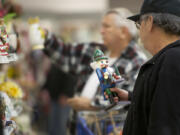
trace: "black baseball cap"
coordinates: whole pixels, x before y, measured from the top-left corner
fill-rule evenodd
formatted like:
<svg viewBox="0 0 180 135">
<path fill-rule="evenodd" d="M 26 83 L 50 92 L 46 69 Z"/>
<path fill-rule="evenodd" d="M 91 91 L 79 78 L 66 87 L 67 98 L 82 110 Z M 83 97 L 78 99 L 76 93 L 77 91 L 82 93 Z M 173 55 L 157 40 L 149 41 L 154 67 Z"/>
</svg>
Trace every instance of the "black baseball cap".
<svg viewBox="0 0 180 135">
<path fill-rule="evenodd" d="M 137 21 L 139 20 L 141 15 L 149 13 L 167 13 L 175 15 L 179 17 L 180 17 L 180 0 L 144 0 L 144 2 L 142 6 L 139 14 L 132 16 L 131 16 L 127 18 L 133 21 Z"/>
</svg>

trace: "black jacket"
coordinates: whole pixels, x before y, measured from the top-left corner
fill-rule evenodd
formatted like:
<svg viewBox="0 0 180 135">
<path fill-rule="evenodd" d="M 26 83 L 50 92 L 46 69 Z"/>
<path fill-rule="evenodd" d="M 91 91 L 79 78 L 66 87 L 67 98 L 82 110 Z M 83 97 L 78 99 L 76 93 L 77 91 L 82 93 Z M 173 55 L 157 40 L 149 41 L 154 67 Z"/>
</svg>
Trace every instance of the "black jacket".
<svg viewBox="0 0 180 135">
<path fill-rule="evenodd" d="M 123 132 L 123 135 L 180 135 L 180 40 L 179 40 L 169 45 L 164 48 L 151 59 L 141 67 L 138 77 L 136 81 L 134 89 L 131 100 L 132 101 L 125 124 Z"/>
</svg>

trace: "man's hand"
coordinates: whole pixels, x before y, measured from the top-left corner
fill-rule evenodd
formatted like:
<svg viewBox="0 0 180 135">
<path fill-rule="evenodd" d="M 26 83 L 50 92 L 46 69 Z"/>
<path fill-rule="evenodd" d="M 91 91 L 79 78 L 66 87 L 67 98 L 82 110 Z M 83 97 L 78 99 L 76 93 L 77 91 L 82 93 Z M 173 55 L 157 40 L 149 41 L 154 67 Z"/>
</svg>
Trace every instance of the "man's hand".
<svg viewBox="0 0 180 135">
<path fill-rule="evenodd" d="M 120 89 L 119 88 L 111 88 L 110 90 L 111 90 L 111 92 L 116 92 L 118 96 L 118 97 L 114 97 L 114 100 L 115 102 L 118 102 L 118 101 L 128 101 L 128 92 L 126 90 Z M 105 97 L 108 99 L 108 95 L 106 94 L 106 92 L 104 92 Z M 119 98 L 118 97 L 119 97 Z"/>
<path fill-rule="evenodd" d="M 60 95 L 58 99 L 58 103 L 61 105 L 65 105 L 63 106 L 67 105 L 67 101 L 68 97 L 64 95 Z"/>
<path fill-rule="evenodd" d="M 75 97 L 73 98 L 69 98 L 67 101 L 68 105 L 70 105 L 73 109 L 78 110 L 82 110 L 80 111 L 85 110 L 95 110 L 95 108 L 91 106 L 91 100 L 85 97 Z"/>
</svg>

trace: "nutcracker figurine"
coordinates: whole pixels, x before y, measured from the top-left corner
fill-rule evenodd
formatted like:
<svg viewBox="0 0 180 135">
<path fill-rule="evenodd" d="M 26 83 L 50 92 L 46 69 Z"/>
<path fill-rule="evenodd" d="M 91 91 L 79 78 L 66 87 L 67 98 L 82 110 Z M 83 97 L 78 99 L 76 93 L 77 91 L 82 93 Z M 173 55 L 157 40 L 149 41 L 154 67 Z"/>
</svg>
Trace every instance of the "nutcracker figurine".
<svg viewBox="0 0 180 135">
<path fill-rule="evenodd" d="M 4 19 L 0 18 L 0 63 L 9 63 L 9 61 L 7 57 L 9 54 L 8 55 L 9 43 L 9 39 L 8 35 L 6 31 L 6 28 L 4 23 Z"/>
<path fill-rule="evenodd" d="M 100 82 L 100 86 L 102 90 L 103 94 L 105 93 L 103 92 L 106 92 L 109 98 L 110 103 L 113 104 L 114 104 L 114 102 L 113 98 L 117 96 L 118 98 L 117 93 L 113 92 L 110 91 L 110 88 L 112 88 L 116 86 L 116 84 L 122 82 L 124 79 L 121 77 L 119 72 L 116 66 L 113 67 L 115 68 L 109 67 L 108 61 L 108 57 L 104 55 L 104 54 L 101 50 L 97 49 L 96 51 L 95 49 L 94 57 L 94 61 L 95 62 L 91 63 L 91 67 L 96 70 L 97 75 Z"/>
<path fill-rule="evenodd" d="M 20 47 L 20 43 L 18 41 L 18 35 L 16 31 L 15 26 L 12 22 L 13 21 L 8 21 L 6 25 L 7 27 L 7 31 L 9 38 L 9 49 L 8 51 L 9 55 L 8 57 L 10 62 L 13 61 L 17 61 L 18 59 L 18 57 L 17 52 L 19 48 L 17 47 Z"/>
</svg>

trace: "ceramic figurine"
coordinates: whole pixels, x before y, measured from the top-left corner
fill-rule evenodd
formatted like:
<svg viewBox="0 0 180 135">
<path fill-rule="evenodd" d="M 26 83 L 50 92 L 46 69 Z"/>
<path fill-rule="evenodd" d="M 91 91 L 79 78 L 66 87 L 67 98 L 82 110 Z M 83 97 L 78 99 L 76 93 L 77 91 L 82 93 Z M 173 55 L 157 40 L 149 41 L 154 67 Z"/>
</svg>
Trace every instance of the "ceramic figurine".
<svg viewBox="0 0 180 135">
<path fill-rule="evenodd" d="M 9 39 L 8 35 L 6 31 L 6 28 L 4 23 L 4 19 L 0 18 L 0 63 L 9 63 L 9 61 L 7 57 L 9 54 L 8 55 L 9 43 Z"/>
<path fill-rule="evenodd" d="M 30 26 L 29 30 L 29 34 L 30 42 L 32 46 L 33 51 L 34 50 L 43 49 L 44 47 L 45 35 L 45 31 L 40 27 L 39 22 L 39 18 L 35 17 L 37 18 L 30 18 L 29 21 Z"/>
<path fill-rule="evenodd" d="M 94 57 L 94 61 L 95 62 L 91 63 L 91 67 L 96 70 L 97 75 L 100 82 L 100 86 L 102 90 L 103 94 L 105 93 L 103 92 L 106 92 L 109 98 L 110 103 L 112 104 L 114 103 L 114 99 L 113 98 L 117 96 L 117 93 L 113 92 L 110 91 L 110 88 L 114 88 L 118 82 L 119 83 L 122 82 L 124 79 L 121 77 L 119 72 L 116 66 L 115 65 L 112 69 L 112 67 L 109 67 L 108 57 L 104 55 L 104 54 L 101 50 L 97 49 L 96 51 L 95 49 Z"/>
</svg>

